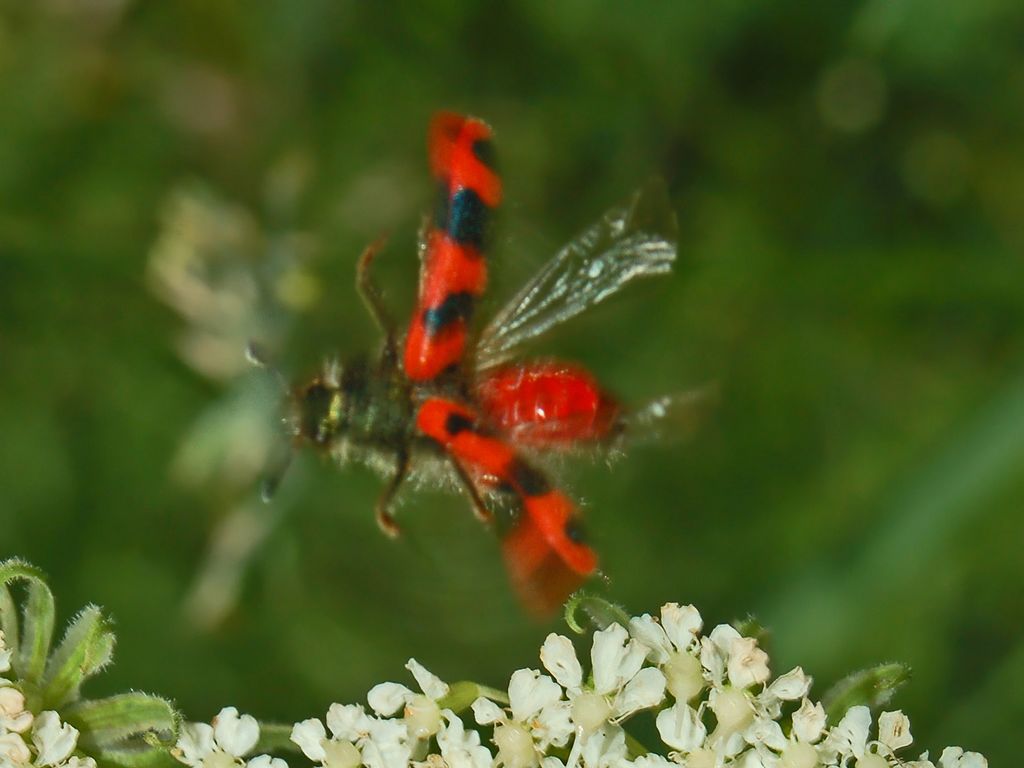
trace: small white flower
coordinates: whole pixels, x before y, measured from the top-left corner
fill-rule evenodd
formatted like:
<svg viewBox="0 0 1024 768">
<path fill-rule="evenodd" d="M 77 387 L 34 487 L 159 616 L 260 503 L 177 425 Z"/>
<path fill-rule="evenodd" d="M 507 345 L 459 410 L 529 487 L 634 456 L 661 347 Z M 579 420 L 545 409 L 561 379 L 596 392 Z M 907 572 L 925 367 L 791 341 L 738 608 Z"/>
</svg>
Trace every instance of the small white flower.
<svg viewBox="0 0 1024 768">
<path fill-rule="evenodd" d="M 246 762 L 246 768 L 288 768 L 286 761 L 280 758 L 275 758 L 265 754 L 259 755 L 251 759 Z"/>
<path fill-rule="evenodd" d="M 755 723 L 757 714 L 752 697 L 742 689 L 730 686 L 713 689 L 709 694 L 708 705 L 715 716 L 717 724 L 707 743 L 718 752 L 730 756 L 738 755 L 745 746 L 743 735 L 747 728 Z"/>
<path fill-rule="evenodd" d="M 826 749 L 830 752 L 835 752 L 844 764 L 851 758 L 859 759 L 864 756 L 867 747 L 868 735 L 871 723 L 870 710 L 865 706 L 854 706 L 849 709 L 837 725 L 830 732 L 825 742 Z"/>
<path fill-rule="evenodd" d="M 398 683 L 383 683 L 376 686 L 369 691 L 367 699 L 372 709 L 380 715 L 389 716 L 402 709 L 410 734 L 416 738 L 425 739 L 437 733 L 441 726 L 441 713 L 437 702 L 445 697 L 449 691 L 449 686 L 436 676 L 431 673 L 414 659 L 410 659 L 405 666 L 413 675 L 423 693 L 419 694 Z"/>
<path fill-rule="evenodd" d="M 494 741 L 498 749 L 497 761 L 508 768 L 525 768 L 536 765 L 550 746 L 562 747 L 566 745 L 573 731 L 569 715 L 569 703 L 562 698 L 562 689 L 552 678 L 536 670 L 521 669 L 512 674 L 509 685 L 509 708 L 511 716 L 488 699 L 478 698 L 471 706 L 476 720 L 481 725 L 494 725 Z"/>
<path fill-rule="evenodd" d="M 715 687 L 725 686 L 726 676 L 730 684 L 741 689 L 766 682 L 770 675 L 767 654 L 758 647 L 755 639 L 743 637 L 730 625 L 717 625 L 709 635 L 701 639 L 701 661 L 708 674 L 710 680 Z"/>
<path fill-rule="evenodd" d="M 327 729 L 317 717 L 294 724 L 290 739 L 298 745 L 307 758 L 325 768 L 355 768 L 361 764 L 372 766 L 404 766 L 408 761 L 413 748 L 409 743 L 409 732 L 404 721 L 371 717 L 359 705 L 343 705 L 335 703 L 330 706 L 326 717 Z"/>
<path fill-rule="evenodd" d="M 369 718 L 369 735 L 361 741 L 363 763 L 369 768 L 406 768 L 411 757 L 413 746 L 407 726 L 403 720 L 391 719 Z"/>
<path fill-rule="evenodd" d="M 627 759 L 627 750 L 625 740 L 625 733 L 621 727 L 611 724 L 607 724 L 602 728 L 581 741 L 582 746 L 581 757 L 583 765 L 587 768 L 620 768 Z M 573 765 L 571 756 L 568 765 Z"/>
<path fill-rule="evenodd" d="M 677 701 L 688 702 L 697 696 L 705 686 L 703 671 L 697 655 L 700 647 L 699 638 L 702 622 L 699 612 L 691 605 L 681 606 L 676 603 L 668 603 L 661 608 L 659 621 L 647 615 L 631 619 L 629 628 L 633 637 L 649 649 L 649 656 L 661 669 L 666 679 L 667 689 Z"/>
<path fill-rule="evenodd" d="M 242 757 L 254 748 L 259 738 L 259 727 L 257 721 L 250 715 L 240 715 L 235 707 L 228 707 L 221 710 L 212 722 L 215 743 L 224 751 L 236 757 Z"/>
<path fill-rule="evenodd" d="M 676 603 L 669 603 L 662 606 L 660 613 L 660 623 L 648 615 L 632 618 L 628 626 L 633 637 L 648 647 L 652 660 L 659 664 L 664 664 L 674 653 L 690 651 L 696 647 L 702 626 L 702 619 L 696 608 L 691 605 L 681 606 Z"/>
<path fill-rule="evenodd" d="M 36 752 L 35 764 L 39 766 L 56 766 L 62 763 L 69 757 L 76 747 L 79 731 L 69 724 L 61 722 L 57 713 L 53 711 L 43 711 L 35 720 L 33 725 L 32 742 Z"/>
<path fill-rule="evenodd" d="M 436 736 L 440 752 L 448 768 L 491 768 L 493 757 L 489 749 L 481 744 L 479 732 L 472 730 L 466 730 L 462 721 L 452 710 L 446 709 L 442 711 L 443 723 Z"/>
<path fill-rule="evenodd" d="M 239 714 L 235 707 L 226 707 L 215 716 L 211 725 L 203 723 L 189 723 L 184 725 L 174 751 L 175 756 L 179 761 L 195 768 L 226 768 L 243 765 L 243 759 L 255 746 L 259 738 L 259 725 L 253 716 Z"/>
<path fill-rule="evenodd" d="M 5 766 L 27 764 L 31 759 L 31 753 L 22 736 L 17 733 L 8 733 L 6 734 L 0 734 L 0 765 Z"/>
<path fill-rule="evenodd" d="M 642 667 L 650 649 L 639 641 L 631 639 L 627 630 L 617 623 L 594 634 L 591 652 L 593 687 L 583 686 L 582 667 L 568 638 L 553 634 L 547 637 L 541 649 L 541 661 L 564 688 L 572 704 L 572 720 L 587 734 L 595 732 L 607 722 L 619 722 L 637 711 L 657 706 L 664 698 L 666 683 L 665 676 L 658 668 Z"/>
<path fill-rule="evenodd" d="M 965 752 L 961 747 L 946 747 L 940 756 L 939 761 L 939 768 L 987 768 L 988 764 L 986 759 L 978 753 L 974 752 Z"/>
<path fill-rule="evenodd" d="M 826 714 L 823 707 L 820 703 L 812 704 L 808 699 L 804 698 L 800 707 L 792 716 L 793 735 L 799 741 L 807 743 L 813 743 L 820 739 L 824 731 L 827 720 Z"/>
<path fill-rule="evenodd" d="M 913 742 L 910 730 L 910 720 L 898 709 L 893 712 L 883 712 L 880 716 L 878 722 L 879 742 L 884 745 L 893 753 L 902 748 L 908 746 Z"/>
<path fill-rule="evenodd" d="M 361 754 L 357 744 L 358 740 L 368 738 L 370 719 L 361 706 L 332 704 L 327 713 L 327 725 L 331 732 L 330 739 L 322 722 L 318 719 L 314 718 L 295 724 L 290 737 L 310 760 L 329 768 L 353 768 L 361 763 Z"/>
<path fill-rule="evenodd" d="M 21 691 L 14 687 L 2 686 L 0 690 L 0 735 L 6 732 L 23 733 L 29 729 L 33 722 L 33 714 L 25 709 L 25 698 Z"/>
</svg>

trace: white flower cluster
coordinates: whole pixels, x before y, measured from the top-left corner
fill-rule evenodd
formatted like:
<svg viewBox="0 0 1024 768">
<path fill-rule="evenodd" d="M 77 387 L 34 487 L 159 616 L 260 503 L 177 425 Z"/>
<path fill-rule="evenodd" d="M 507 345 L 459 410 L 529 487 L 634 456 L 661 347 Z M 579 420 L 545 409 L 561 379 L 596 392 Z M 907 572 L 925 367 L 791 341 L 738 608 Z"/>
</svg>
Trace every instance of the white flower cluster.
<svg viewBox="0 0 1024 768">
<path fill-rule="evenodd" d="M 491 695 L 473 700 L 470 712 L 481 730 L 469 728 L 451 707 L 450 687 L 412 659 L 407 666 L 419 686 L 419 693 L 395 682 L 376 685 L 367 696 L 370 712 L 360 705 L 331 705 L 324 722 L 314 718 L 295 724 L 290 737 L 308 759 L 322 768 L 703 768 L 987 768 L 987 761 L 979 754 L 949 747 L 934 764 L 925 753 L 915 760 L 900 755 L 912 742 L 909 719 L 899 711 L 882 713 L 875 724 L 867 707 L 853 706 L 835 726 L 828 727 L 823 706 L 807 698 L 812 680 L 798 667 L 772 680 L 765 652 L 729 625 L 719 625 L 703 636 L 701 617 L 694 607 L 668 603 L 657 617 L 646 615 L 631 619 L 627 627 L 615 624 L 594 634 L 587 673 L 569 638 L 551 633 L 539 651 L 543 670 L 521 669 L 512 674 L 507 696 Z M 178 758 L 194 768 L 238 768 L 259 737 L 257 723 L 228 708 L 211 726 L 188 726 L 178 746 Z M 652 718 L 661 742 L 649 751 L 628 735 L 622 724 L 641 712 Z M 284 768 L 264 755 L 245 764 L 249 768 Z"/>
<path fill-rule="evenodd" d="M 44 711 L 35 716 L 27 709 L 24 694 L 9 680 L 0 676 L 0 768 L 28 768 L 32 766 L 55 768 L 97 768 L 93 758 L 73 756 L 76 747 L 79 731 L 61 720 L 55 711 Z M 0 674 L 11 670 L 11 652 L 5 645 L 3 632 L 0 630 Z"/>
<path fill-rule="evenodd" d="M 212 724 L 200 723 L 190 723 L 185 725 L 175 747 L 172 752 L 179 761 L 193 768 L 234 768 L 244 766 L 248 768 L 286 768 L 285 761 L 265 755 L 259 755 L 248 760 L 244 759 L 256 746 L 260 733 L 258 722 L 250 715 L 240 715 L 235 707 L 223 708 L 213 719 Z"/>
</svg>

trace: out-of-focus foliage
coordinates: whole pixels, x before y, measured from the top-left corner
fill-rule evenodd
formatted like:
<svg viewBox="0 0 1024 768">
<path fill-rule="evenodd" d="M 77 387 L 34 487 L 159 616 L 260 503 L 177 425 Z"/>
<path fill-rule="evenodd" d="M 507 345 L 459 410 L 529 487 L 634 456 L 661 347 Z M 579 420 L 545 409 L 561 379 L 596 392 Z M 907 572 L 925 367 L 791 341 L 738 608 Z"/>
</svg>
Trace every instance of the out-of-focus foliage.
<svg viewBox="0 0 1024 768">
<path fill-rule="evenodd" d="M 159 250 L 188 240 L 180 206 L 198 200 L 236 262 L 251 262 L 252 279 L 221 274 L 238 299 L 210 310 L 236 333 L 286 341 L 275 351 L 286 373 L 305 376 L 330 351 L 345 356 L 376 345 L 375 330 L 352 289 L 354 262 L 362 246 L 385 230 L 392 235 L 377 272 L 399 317 L 408 311 L 416 280 L 415 231 L 431 200 L 422 139 L 431 112 L 444 107 L 473 112 L 494 124 L 507 193 L 494 260 L 493 296 L 507 295 L 562 242 L 653 173 L 667 178 L 681 221 L 681 258 L 672 278 L 637 285 L 537 347 L 584 361 L 629 402 L 714 380 L 722 393 L 714 416 L 689 443 L 639 448 L 609 471 L 600 461 L 565 466 L 564 483 L 584 500 L 615 598 L 636 613 L 670 599 L 692 599 L 713 622 L 755 613 L 781 667 L 802 662 L 823 689 L 852 670 L 893 659 L 910 663 L 915 677 L 894 702 L 913 714 L 919 744 L 960 743 L 1008 765 L 1016 736 L 1003 724 L 1024 718 L 1024 576 L 1019 552 L 1024 532 L 1024 8 L 1015 0 L 875 0 L 865 3 L 390 3 L 194 0 L 0 0 L 0 557 L 18 553 L 46 568 L 66 607 L 97 600 L 119 619 L 119 662 L 91 696 L 135 686 L 174 697 L 189 715 L 204 719 L 226 702 L 270 718 L 293 719 L 396 674 L 413 652 L 434 671 L 492 682 L 503 670 L 528 663 L 547 628 L 526 621 L 508 592 L 492 541 L 459 498 L 428 490 L 404 494 L 402 541 L 385 541 L 371 519 L 379 481 L 360 467 L 343 472 L 303 456 L 272 511 L 252 507 L 248 482 L 268 447 L 257 415 L 272 416 L 274 389 L 258 371 L 231 378 L 243 355 L 219 334 L 192 334 L 152 270 Z M 229 583 L 203 615 L 195 584 L 223 563 Z M 201 456 L 222 457 L 234 434 L 237 461 L 209 468 Z"/>
</svg>

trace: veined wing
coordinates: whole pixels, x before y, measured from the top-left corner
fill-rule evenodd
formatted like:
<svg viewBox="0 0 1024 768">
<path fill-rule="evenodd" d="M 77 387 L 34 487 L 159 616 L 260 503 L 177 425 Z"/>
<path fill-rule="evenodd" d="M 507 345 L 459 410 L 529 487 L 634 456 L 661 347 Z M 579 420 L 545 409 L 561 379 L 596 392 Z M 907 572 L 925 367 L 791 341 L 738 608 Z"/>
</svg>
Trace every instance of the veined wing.
<svg viewBox="0 0 1024 768">
<path fill-rule="evenodd" d="M 517 347 L 611 296 L 633 279 L 668 273 L 677 254 L 677 226 L 664 183 L 658 179 L 650 182 L 633 195 L 626 204 L 615 207 L 558 252 L 551 260 L 497 315 L 483 332 L 477 347 L 477 364 L 482 370 L 509 358 Z"/>
</svg>

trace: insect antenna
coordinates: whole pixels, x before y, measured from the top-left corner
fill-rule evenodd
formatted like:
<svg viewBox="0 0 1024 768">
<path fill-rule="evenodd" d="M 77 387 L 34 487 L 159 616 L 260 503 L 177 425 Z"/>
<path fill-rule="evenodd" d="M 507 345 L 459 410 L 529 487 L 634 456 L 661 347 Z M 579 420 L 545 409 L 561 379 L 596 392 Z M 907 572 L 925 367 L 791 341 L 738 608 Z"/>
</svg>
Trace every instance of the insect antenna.
<svg viewBox="0 0 1024 768">
<path fill-rule="evenodd" d="M 291 391 L 287 380 L 276 365 L 271 362 L 264 348 L 257 341 L 251 340 L 247 344 L 245 350 L 245 356 L 247 361 L 252 365 L 268 372 L 272 375 L 279 386 L 283 394 L 287 394 Z"/>
<path fill-rule="evenodd" d="M 295 452 L 289 444 L 285 450 L 278 450 L 264 473 L 259 486 L 260 498 L 265 503 L 270 503 L 274 498 L 292 462 Z"/>
<path fill-rule="evenodd" d="M 260 497 L 265 504 L 272 501 L 292 462 L 295 452 L 294 446 L 290 441 L 280 440 L 260 482 Z M 245 355 L 249 363 L 271 374 L 279 387 L 283 396 L 289 399 L 292 395 L 288 381 L 277 366 L 271 363 L 265 350 L 258 342 L 250 340 L 246 346 Z M 289 421 L 286 417 L 283 421 L 287 427 Z"/>
</svg>

